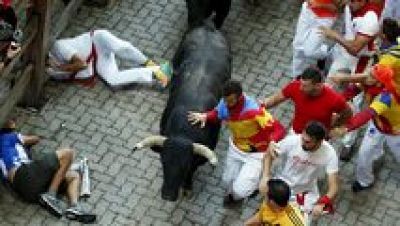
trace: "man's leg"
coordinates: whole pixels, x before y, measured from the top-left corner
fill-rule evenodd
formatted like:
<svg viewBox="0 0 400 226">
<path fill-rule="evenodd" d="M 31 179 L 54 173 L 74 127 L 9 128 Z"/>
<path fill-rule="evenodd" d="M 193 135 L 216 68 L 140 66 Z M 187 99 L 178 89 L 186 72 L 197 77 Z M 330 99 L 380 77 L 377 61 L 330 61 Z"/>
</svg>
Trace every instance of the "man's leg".
<svg viewBox="0 0 400 226">
<path fill-rule="evenodd" d="M 389 149 L 393 154 L 397 162 L 400 163 L 400 135 L 392 135 L 394 136 L 389 135 L 385 135 L 385 139 L 388 147 Z"/>
<path fill-rule="evenodd" d="M 313 219 L 311 214 L 315 204 L 316 204 L 320 196 L 317 183 L 315 183 L 314 188 L 306 194 L 304 196 L 304 205 L 300 207 L 304 213 L 305 218 L 306 222 L 306 225 L 312 225 Z"/>
<path fill-rule="evenodd" d="M 383 149 L 384 135 L 379 132 L 372 122 L 370 122 L 368 127 L 366 131 L 360 148 L 356 166 L 356 180 L 354 183 L 352 188 L 354 192 L 357 192 L 365 189 L 371 187 L 374 181 L 373 168 L 373 162 L 379 158 L 383 153 Z"/>
<path fill-rule="evenodd" d="M 74 151 L 71 149 L 61 149 L 56 151 L 56 154 L 59 161 L 59 168 L 56 172 L 52 180 L 49 188 L 49 192 L 56 194 L 61 183 L 65 178 L 66 174 L 70 167 L 73 161 L 74 157 Z"/>
<path fill-rule="evenodd" d="M 65 180 L 67 184 L 67 195 L 69 202 L 69 208 L 66 209 L 65 214 L 68 219 L 73 220 L 77 220 L 84 223 L 91 223 L 95 221 L 96 219 L 96 215 L 87 212 L 83 210 L 84 209 L 80 206 L 78 201 L 79 197 L 79 189 L 81 182 L 81 177 L 79 173 L 75 171 L 68 171 L 65 177 Z"/>
<path fill-rule="evenodd" d="M 328 55 L 328 46 L 325 42 L 326 39 L 324 37 L 319 31 L 319 27 L 322 26 L 330 28 L 333 26 L 335 19 L 333 18 L 318 18 L 314 15 L 310 19 L 310 23 L 312 23 L 312 26 L 307 37 L 307 43 L 304 47 L 304 53 L 306 57 L 311 58 L 316 60 L 321 59 L 325 59 Z M 309 13 L 312 14 L 312 13 L 309 9 Z"/>
<path fill-rule="evenodd" d="M 247 155 L 246 160 L 234 182 L 233 183 L 232 195 L 235 200 L 240 200 L 245 198 L 251 195 L 258 187 L 262 171 L 262 159 L 263 153 L 252 153 Z"/>
<path fill-rule="evenodd" d="M 153 80 L 153 73 L 163 86 L 167 85 L 169 78 L 164 72 L 157 67 L 155 63 L 146 56 L 138 49 L 130 43 L 115 36 L 106 30 L 96 30 L 94 34 L 93 41 L 95 44 L 98 55 L 97 64 L 96 66 L 98 74 L 111 86 L 128 85 L 134 83 L 151 83 Z M 116 57 L 132 62 L 136 64 L 145 66 L 150 68 L 134 68 L 127 70 L 119 71 L 115 58 Z"/>
<path fill-rule="evenodd" d="M 120 71 L 118 69 L 114 54 L 104 55 L 99 54 L 97 61 L 97 72 L 100 77 L 111 87 L 115 87 L 134 84 L 134 83 L 149 84 L 153 82 L 153 71 L 149 68 L 134 68 L 126 70 Z"/>
<path fill-rule="evenodd" d="M 346 134 L 341 140 L 342 146 L 343 146 L 340 152 L 340 160 L 345 161 L 349 161 L 354 151 L 354 147 L 356 142 L 356 140 L 360 132 L 359 130 L 355 130 Z M 362 92 L 352 99 L 349 103 L 352 108 L 354 114 L 359 113 L 363 105 L 364 100 L 364 96 Z"/>
<path fill-rule="evenodd" d="M 79 194 L 79 189 L 81 182 L 81 178 L 78 172 L 76 171 L 68 171 L 65 177 L 65 180 L 67 184 L 67 196 L 69 201 L 69 205 L 72 206 L 74 206 L 78 204 Z"/>
<path fill-rule="evenodd" d="M 242 165 L 242 163 L 233 153 L 229 153 L 232 152 L 229 148 L 226 160 L 226 162 L 222 178 L 223 183 L 225 186 L 228 194 L 231 194 L 232 192 L 232 186 L 233 182 L 239 173 Z"/>
<path fill-rule="evenodd" d="M 139 65 L 143 65 L 148 59 L 140 50 L 135 47 L 130 43 L 117 37 L 108 31 L 106 30 L 95 30 L 93 37 L 93 41 L 96 47 L 96 50 L 99 49 L 99 52 L 107 55 L 113 53 L 118 57 L 125 60 L 132 62 Z"/>
<path fill-rule="evenodd" d="M 233 199 L 232 194 L 233 183 L 235 179 L 239 173 L 243 163 L 238 153 L 236 153 L 236 148 L 230 139 L 229 144 L 229 148 L 227 154 L 226 162 L 222 178 L 222 180 L 226 190 L 226 196 L 224 200 L 224 204 L 228 204 Z"/>
<path fill-rule="evenodd" d="M 304 54 L 304 45 L 306 44 L 307 34 L 309 32 L 310 26 L 310 15 L 307 14 L 307 4 L 308 3 L 304 2 L 299 16 L 293 41 L 293 48 L 292 71 L 292 77 L 295 78 L 301 74 L 307 66 L 304 66 L 306 62 Z"/>
<path fill-rule="evenodd" d="M 52 179 L 49 188 L 47 192 L 40 195 L 39 202 L 47 208 L 54 214 L 59 217 L 61 216 L 63 211 L 60 206 L 59 201 L 56 197 L 59 187 L 61 183 L 65 178 L 66 174 L 72 163 L 74 156 L 74 151 L 71 149 L 60 149 L 55 152 L 58 162 L 59 166 Z"/>
</svg>

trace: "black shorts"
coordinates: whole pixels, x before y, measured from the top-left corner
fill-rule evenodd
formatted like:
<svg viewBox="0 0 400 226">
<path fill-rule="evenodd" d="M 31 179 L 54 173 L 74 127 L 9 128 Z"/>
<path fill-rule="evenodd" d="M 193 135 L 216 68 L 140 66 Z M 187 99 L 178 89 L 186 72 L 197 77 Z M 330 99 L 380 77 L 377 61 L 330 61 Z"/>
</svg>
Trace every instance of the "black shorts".
<svg viewBox="0 0 400 226">
<path fill-rule="evenodd" d="M 15 191 L 26 201 L 31 202 L 37 202 L 39 199 L 39 195 L 47 191 L 48 191 L 51 182 L 60 165 L 58 158 L 55 152 L 43 153 L 39 158 L 29 163 L 21 165 L 17 170 L 15 174 L 12 186 Z"/>
</svg>

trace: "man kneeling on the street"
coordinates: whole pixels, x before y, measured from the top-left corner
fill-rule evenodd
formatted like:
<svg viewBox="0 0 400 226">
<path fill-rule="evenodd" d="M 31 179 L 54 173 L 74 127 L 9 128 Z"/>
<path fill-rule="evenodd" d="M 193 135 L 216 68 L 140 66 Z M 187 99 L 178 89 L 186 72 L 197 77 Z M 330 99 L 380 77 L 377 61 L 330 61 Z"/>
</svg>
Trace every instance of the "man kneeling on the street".
<svg viewBox="0 0 400 226">
<path fill-rule="evenodd" d="M 271 164 L 274 159 L 279 158 L 283 160 L 282 165 L 282 169 L 276 176 L 289 184 L 293 193 L 293 197 L 302 208 L 305 214 L 307 225 L 310 223 L 312 218 L 308 218 L 308 216 L 318 217 L 325 212 L 333 212 L 332 201 L 335 197 L 338 191 L 338 158 L 334 149 L 328 142 L 324 140 L 327 135 L 325 127 L 321 123 L 314 121 L 310 121 L 301 134 L 289 136 L 284 139 L 277 144 L 270 144 L 269 149 L 264 158 L 264 164 L 263 175 L 259 187 L 261 193 L 265 195 L 267 192 L 266 182 L 271 179 Z M 317 181 L 320 173 L 325 171 L 328 179 L 328 190 L 326 194 L 320 197 Z"/>
<path fill-rule="evenodd" d="M 80 174 L 76 171 L 69 170 L 74 158 L 74 151 L 71 149 L 60 149 L 54 152 L 43 153 L 41 158 L 32 159 L 28 158 L 26 146 L 33 145 L 39 142 L 39 136 L 28 136 L 15 132 L 16 123 L 12 120 L 8 120 L 0 131 L 0 168 L 2 171 L 2 175 L 6 181 L 10 184 L 12 189 L 24 200 L 28 202 L 34 203 L 38 202 L 56 216 L 61 218 L 63 211 L 60 201 L 56 196 L 58 192 L 65 190 L 69 201 L 69 206 L 64 212 L 67 218 L 73 220 L 77 220 L 84 223 L 93 223 L 96 219 L 96 215 L 85 212 L 78 203 L 79 195 L 79 189 L 81 181 Z"/>
</svg>

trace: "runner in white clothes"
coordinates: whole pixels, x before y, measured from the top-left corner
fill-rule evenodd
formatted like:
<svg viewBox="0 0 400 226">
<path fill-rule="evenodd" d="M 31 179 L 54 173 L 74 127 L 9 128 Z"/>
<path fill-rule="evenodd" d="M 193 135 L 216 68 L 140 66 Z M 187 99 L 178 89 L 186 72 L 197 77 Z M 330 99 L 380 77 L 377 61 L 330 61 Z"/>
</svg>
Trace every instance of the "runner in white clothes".
<svg viewBox="0 0 400 226">
<path fill-rule="evenodd" d="M 166 68 L 164 64 L 161 68 L 130 43 L 120 39 L 106 30 L 94 30 L 72 38 L 63 39 L 56 41 L 49 54 L 49 63 L 50 67 L 47 70 L 48 74 L 54 78 L 62 80 L 67 79 L 82 80 L 92 78 L 95 74 L 101 77 L 109 86 L 114 87 L 136 83 L 153 83 L 153 75 L 160 83 L 164 88 L 168 83 L 168 76 L 161 70 Z M 141 66 L 142 67 L 132 68 L 125 70 L 119 70 L 116 60 L 116 56 L 120 58 Z"/>
<path fill-rule="evenodd" d="M 259 189 L 262 194 L 266 194 L 267 190 L 265 185 L 268 180 L 273 177 L 279 178 L 287 182 L 292 190 L 293 197 L 302 208 L 305 214 L 317 217 L 321 215 L 324 211 L 333 212 L 332 204 L 338 190 L 338 158 L 335 151 L 331 145 L 324 139 L 327 134 L 323 125 L 319 122 L 311 121 L 307 125 L 302 134 L 288 136 L 277 144 L 272 144 L 264 158 L 264 165 L 262 178 L 260 184 Z M 317 183 L 318 178 L 323 171 L 328 175 L 328 190 L 326 194 L 320 197 L 320 195 Z M 277 158 L 283 159 L 282 170 L 275 175 L 271 175 L 271 167 L 272 161 Z"/>
<path fill-rule="evenodd" d="M 325 59 L 328 55 L 329 48 L 323 35 L 319 34 L 318 29 L 319 26 L 332 27 L 338 15 L 338 12 L 342 4 L 340 0 L 307 0 L 303 3 L 297 24 L 295 35 L 293 41 L 293 51 L 292 74 L 293 77 L 297 77 L 303 73 L 306 68 L 317 65 L 317 61 Z"/>
</svg>

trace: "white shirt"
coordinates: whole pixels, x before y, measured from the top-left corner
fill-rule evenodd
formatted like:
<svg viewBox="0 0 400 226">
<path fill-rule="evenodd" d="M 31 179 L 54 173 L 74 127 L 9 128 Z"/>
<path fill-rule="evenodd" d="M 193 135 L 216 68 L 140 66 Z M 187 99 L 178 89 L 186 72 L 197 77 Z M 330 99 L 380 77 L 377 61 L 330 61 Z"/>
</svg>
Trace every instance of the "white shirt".
<svg viewBox="0 0 400 226">
<path fill-rule="evenodd" d="M 82 60 L 86 62 L 91 53 L 92 49 L 92 38 L 89 32 L 88 32 L 75 37 L 57 40 L 53 46 L 48 56 L 61 64 L 69 63 L 73 55 L 77 56 Z M 56 79 L 68 79 L 71 73 L 66 72 L 58 70 L 54 68 L 50 68 L 46 71 L 49 75 Z M 90 77 L 93 73 L 93 59 L 88 62 L 88 66 L 84 69 L 76 74 L 75 78 L 86 78 Z"/>
<path fill-rule="evenodd" d="M 277 176 L 288 183 L 295 194 L 308 191 L 312 191 L 316 184 L 319 175 L 323 172 L 330 174 L 336 173 L 339 169 L 338 164 L 338 158 L 334 149 L 327 141 L 323 141 L 319 149 L 312 152 L 304 151 L 301 144 L 301 134 L 288 136 L 278 143 L 278 147 L 277 155 L 283 160 L 282 165 L 283 163 L 282 171 Z"/>
<path fill-rule="evenodd" d="M 373 37 L 377 35 L 380 29 L 380 24 L 378 15 L 374 11 L 370 11 L 366 12 L 363 16 L 352 17 L 350 9 L 348 5 L 346 5 L 345 10 L 345 38 L 349 40 L 354 40 L 357 35 L 364 35 L 368 36 Z M 373 54 L 374 48 L 372 49 L 368 48 L 368 45 L 363 48 L 363 49 L 359 51 L 358 56 L 369 56 Z"/>
</svg>

